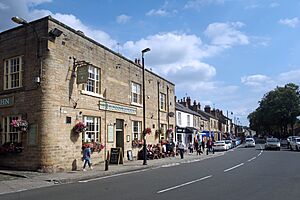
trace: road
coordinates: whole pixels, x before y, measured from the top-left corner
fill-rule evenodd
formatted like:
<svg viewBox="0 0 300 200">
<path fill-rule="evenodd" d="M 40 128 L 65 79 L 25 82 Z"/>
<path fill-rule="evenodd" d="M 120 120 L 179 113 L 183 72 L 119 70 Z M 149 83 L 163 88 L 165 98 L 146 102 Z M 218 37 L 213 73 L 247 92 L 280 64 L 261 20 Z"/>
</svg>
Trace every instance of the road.
<svg viewBox="0 0 300 200">
<path fill-rule="evenodd" d="M 38 199 L 57 200 L 98 199 L 105 200 L 125 200 L 144 199 L 142 200 L 165 199 L 189 199 L 193 200 L 204 199 L 214 200 L 223 199 L 270 200 L 292 200 L 300 198 L 300 152 L 292 152 L 287 150 L 275 151 L 263 151 L 258 144 L 255 148 L 238 148 L 227 152 L 222 156 L 197 162 L 197 160 L 187 163 L 176 163 L 152 169 L 146 169 L 138 171 L 81 181 L 76 183 L 42 188 L 4 195 L 0 196 L 1 200 L 11 199 L 26 200 Z"/>
</svg>

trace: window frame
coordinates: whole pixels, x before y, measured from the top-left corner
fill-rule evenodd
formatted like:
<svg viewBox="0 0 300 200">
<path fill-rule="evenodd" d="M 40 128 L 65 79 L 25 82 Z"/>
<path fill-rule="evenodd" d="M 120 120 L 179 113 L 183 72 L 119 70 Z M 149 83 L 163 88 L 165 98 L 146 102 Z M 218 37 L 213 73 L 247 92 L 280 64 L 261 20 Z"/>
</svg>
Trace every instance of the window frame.
<svg viewBox="0 0 300 200">
<path fill-rule="evenodd" d="M 177 116 L 178 120 L 178 125 L 182 125 L 182 117 L 181 112 L 178 112 L 178 118 Z"/>
<path fill-rule="evenodd" d="M 20 143 L 21 141 L 21 132 L 17 130 L 18 129 L 9 124 L 11 124 L 12 120 L 19 120 L 21 119 L 21 115 L 10 115 L 2 118 L 2 128 L 3 126 L 2 135 L 2 144 L 7 143 Z"/>
<path fill-rule="evenodd" d="M 166 111 L 166 94 L 162 93 L 160 93 L 159 98 L 160 105 L 159 106 L 160 110 Z"/>
<path fill-rule="evenodd" d="M 140 121 L 132 121 L 132 140 L 141 140 L 142 136 L 142 122 Z M 135 126 L 137 125 L 137 129 L 138 129 L 136 133 L 135 130 Z M 135 124 L 136 122 L 137 124 Z"/>
<path fill-rule="evenodd" d="M 139 104 L 140 105 L 142 101 L 141 92 L 141 84 L 135 82 L 131 82 L 131 103 L 135 104 Z M 136 87 L 136 91 L 134 91 L 135 89 Z M 136 98 L 136 102 L 135 100 Z"/>
<path fill-rule="evenodd" d="M 82 142 L 90 142 L 94 139 L 95 142 L 101 142 L 101 119 L 100 117 L 92 116 L 85 115 L 84 117 L 83 115 L 83 123 L 87 126 L 87 130 L 83 132 L 82 137 Z M 89 122 L 93 121 L 92 122 L 92 123 Z M 94 129 L 91 129 L 92 128 Z"/>
<path fill-rule="evenodd" d="M 83 84 L 83 89 L 86 93 L 99 94 L 100 94 L 101 88 L 101 68 L 95 67 L 97 66 L 89 65 L 88 70 L 88 79 L 87 83 Z"/>
<path fill-rule="evenodd" d="M 23 86 L 22 84 L 23 66 L 23 56 L 15 56 L 17 57 L 7 58 L 9 59 L 4 59 L 4 70 L 3 74 L 4 78 L 4 82 L 3 89 L 6 90 L 14 89 L 19 88 Z M 14 59 L 16 63 L 11 63 L 14 62 Z"/>
</svg>

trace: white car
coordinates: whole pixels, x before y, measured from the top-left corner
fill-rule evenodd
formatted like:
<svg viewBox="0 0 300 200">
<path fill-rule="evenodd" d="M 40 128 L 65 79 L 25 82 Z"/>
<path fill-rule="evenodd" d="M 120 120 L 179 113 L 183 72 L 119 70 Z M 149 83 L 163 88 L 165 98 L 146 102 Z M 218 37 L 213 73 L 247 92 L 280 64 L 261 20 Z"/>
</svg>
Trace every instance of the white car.
<svg viewBox="0 0 300 200">
<path fill-rule="evenodd" d="M 300 149 L 300 137 L 294 137 L 290 142 L 290 148 L 291 150 L 295 150 L 299 151 Z"/>
<path fill-rule="evenodd" d="M 222 141 L 218 141 L 214 142 L 213 146 L 213 150 L 216 151 L 225 151 L 229 149 L 227 144 L 226 144 L 224 140 L 220 140 Z"/>
<path fill-rule="evenodd" d="M 246 138 L 245 143 L 245 147 L 255 147 L 255 140 L 252 138 Z"/>
<path fill-rule="evenodd" d="M 272 149 L 280 150 L 280 146 L 281 147 L 279 139 L 275 138 L 267 138 L 266 141 L 265 146 L 265 150 Z"/>
<path fill-rule="evenodd" d="M 228 149 L 234 148 L 233 147 L 233 145 L 232 140 L 225 140 L 225 142 L 228 147 Z"/>
</svg>

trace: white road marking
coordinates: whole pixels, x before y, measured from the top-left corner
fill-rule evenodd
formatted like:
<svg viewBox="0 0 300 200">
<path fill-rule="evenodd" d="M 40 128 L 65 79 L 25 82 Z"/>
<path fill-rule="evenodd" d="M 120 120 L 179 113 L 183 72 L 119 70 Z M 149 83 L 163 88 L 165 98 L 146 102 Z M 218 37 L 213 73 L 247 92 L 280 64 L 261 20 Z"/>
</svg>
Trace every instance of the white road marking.
<svg viewBox="0 0 300 200">
<path fill-rule="evenodd" d="M 234 169 L 239 167 L 245 164 L 243 163 L 240 164 L 235 166 L 227 169 L 223 171 L 226 172 L 227 172 Z"/>
<path fill-rule="evenodd" d="M 150 170 L 148 169 L 144 169 L 142 170 L 133 171 L 129 172 L 126 172 L 118 174 L 111 175 L 103 177 L 95 178 L 86 180 L 78 181 L 80 183 L 86 183 L 92 181 L 100 180 L 109 178 L 121 176 L 131 174 L 142 172 Z"/>
<path fill-rule="evenodd" d="M 162 193 L 172 190 L 182 187 L 183 187 L 187 185 L 188 185 L 204 180 L 212 177 L 212 175 L 211 175 L 198 179 L 188 182 L 172 187 L 162 190 L 161 190 L 156 193 L 159 193 L 157 194 Z"/>
<path fill-rule="evenodd" d="M 256 157 L 256 156 L 252 158 L 247 161 L 250 162 L 258 157 Z"/>
<path fill-rule="evenodd" d="M 27 191 L 27 189 L 21 189 L 14 191 L 4 192 L 0 193 L 0 195 L 8 194 L 20 192 Z"/>
<path fill-rule="evenodd" d="M 163 165 L 160 167 L 164 168 L 176 166 L 180 165 L 180 163 L 172 163 L 174 164 L 169 164 Z"/>
</svg>

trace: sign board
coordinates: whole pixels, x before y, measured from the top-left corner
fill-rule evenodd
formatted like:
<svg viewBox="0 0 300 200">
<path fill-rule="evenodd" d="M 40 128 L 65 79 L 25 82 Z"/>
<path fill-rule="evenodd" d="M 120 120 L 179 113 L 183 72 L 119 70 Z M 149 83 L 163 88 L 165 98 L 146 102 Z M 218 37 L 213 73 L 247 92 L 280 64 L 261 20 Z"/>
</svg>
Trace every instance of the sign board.
<svg viewBox="0 0 300 200">
<path fill-rule="evenodd" d="M 123 113 L 135 115 L 137 114 L 137 109 L 135 108 L 124 106 L 116 104 L 110 103 L 106 101 L 100 101 L 99 104 L 99 109 L 104 110 L 110 111 Z"/>
<path fill-rule="evenodd" d="M 108 125 L 107 130 L 107 142 L 112 143 L 114 142 L 114 126 L 112 125 Z"/>
<path fill-rule="evenodd" d="M 14 104 L 14 96 L 12 96 L 8 97 L 0 98 L 0 108 L 13 106 Z"/>
<path fill-rule="evenodd" d="M 118 148 L 120 147 L 116 148 L 111 148 L 110 160 L 110 164 L 123 164 L 123 153 L 122 148 Z"/>
<path fill-rule="evenodd" d="M 76 83 L 78 84 L 82 84 L 87 83 L 89 75 L 88 68 L 90 67 L 87 65 L 83 66 L 77 68 Z"/>
<path fill-rule="evenodd" d="M 28 137 L 28 145 L 36 145 L 37 143 L 37 133 L 38 129 L 37 124 L 32 124 L 31 123 L 30 128 L 27 134 L 28 134 L 27 139 Z"/>
</svg>

